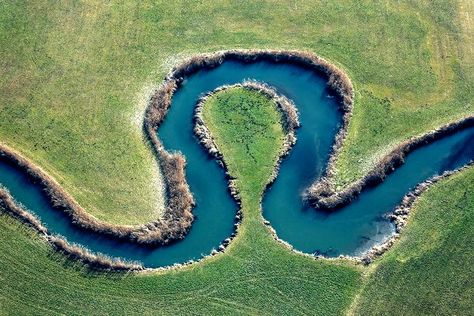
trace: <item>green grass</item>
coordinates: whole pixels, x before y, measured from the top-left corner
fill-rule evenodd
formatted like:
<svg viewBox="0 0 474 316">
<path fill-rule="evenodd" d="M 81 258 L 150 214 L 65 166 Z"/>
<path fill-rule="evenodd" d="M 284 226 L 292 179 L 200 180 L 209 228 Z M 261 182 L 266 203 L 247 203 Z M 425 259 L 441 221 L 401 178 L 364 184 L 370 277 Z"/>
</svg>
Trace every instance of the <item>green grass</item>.
<svg viewBox="0 0 474 316">
<path fill-rule="evenodd" d="M 21 152 L 47 171 L 93 215 L 109 222 L 135 224 L 153 219 L 161 213 L 162 201 L 154 159 L 143 139 L 140 117 L 152 88 L 160 83 L 163 75 L 182 58 L 197 53 L 229 48 L 280 48 L 312 51 L 338 64 L 348 72 L 356 88 L 356 104 L 346 144 L 337 162 L 336 180 L 340 188 L 359 177 L 385 152 L 398 142 L 474 111 L 473 6 L 470 1 L 439 0 L 435 1 L 171 1 L 153 2 L 39 1 L 0 1 L 0 140 Z M 358 291 L 359 295 L 350 308 L 361 313 L 446 312 L 452 308 L 454 314 L 465 314 L 474 308 L 467 299 L 472 296 L 472 248 L 472 186 L 474 175 L 471 171 L 439 184 L 421 201 L 400 243 L 367 271 L 349 264 L 316 261 L 291 253 L 273 240 L 262 223 L 258 203 L 262 186 L 276 152 L 266 148 L 249 152 L 268 157 L 261 166 L 250 158 L 229 163 L 237 174 L 241 172 L 240 188 L 245 194 L 244 210 L 246 215 L 238 236 L 225 253 L 183 270 L 140 276 L 113 277 L 86 273 L 52 252 L 44 241 L 8 217 L 0 216 L 0 313 L 146 313 L 234 313 L 339 314 L 347 308 Z M 229 142 L 224 150 L 246 157 L 240 143 Z M 232 134 L 224 126 L 222 136 L 224 142 Z M 251 176 L 260 171 L 261 179 Z"/>
<path fill-rule="evenodd" d="M 210 259 L 203 263 L 177 271 L 138 276 L 114 276 L 89 274 L 75 268 L 55 254 L 44 241 L 5 215 L 0 215 L 0 246 L 2 253 L 0 260 L 0 313 L 15 315 L 50 313 L 49 314 L 166 314 L 170 315 L 183 314 L 283 314 L 292 315 L 316 313 L 321 314 L 340 314 L 347 307 L 360 282 L 360 276 L 353 267 L 316 261 L 290 253 L 271 239 L 261 223 L 249 223 L 227 253 Z"/>
<path fill-rule="evenodd" d="M 280 147 L 286 137 L 282 127 L 281 115 L 276 108 L 276 103 L 258 92 L 239 87 L 226 89 L 210 97 L 203 108 L 203 118 L 225 159 L 230 174 L 238 178 L 236 184 L 240 193 L 250 208 L 258 209 L 262 193 L 278 158 Z M 259 212 L 255 215 L 260 218 Z"/>
<path fill-rule="evenodd" d="M 243 220 L 236 237 L 225 252 L 196 265 L 175 271 L 139 276 L 110 277 L 105 275 L 88 274 L 64 265 L 58 255 L 54 255 L 47 245 L 28 230 L 4 215 L 0 219 L 1 250 L 0 267 L 2 284 L 9 284 L 0 288 L 0 307 L 12 315 L 39 312 L 46 308 L 51 312 L 93 313 L 198 314 L 313 314 L 340 314 L 348 308 L 361 280 L 358 268 L 349 263 L 318 261 L 292 252 L 273 239 L 261 216 L 260 201 L 262 192 L 279 153 L 284 135 L 275 103 L 255 92 L 241 89 L 233 89 L 214 96 L 204 107 L 204 114 L 209 127 L 226 159 L 231 174 L 239 179 L 238 186 L 242 194 Z"/>
<path fill-rule="evenodd" d="M 457 175 L 429 190 L 416 204 L 408 226 L 399 242 L 384 256 L 376 263 L 377 267 L 370 276 L 362 291 L 357 312 L 362 315 L 382 315 L 386 314 L 413 315 L 470 315 L 474 309 L 473 297 L 474 293 L 474 250 L 472 246 L 474 242 L 474 168 L 471 167 L 467 172 Z"/>
<path fill-rule="evenodd" d="M 154 160 L 143 139 L 140 123 L 145 104 L 152 87 L 159 84 L 163 75 L 181 58 L 192 54 L 228 48 L 283 48 L 313 51 L 339 64 L 349 73 L 356 87 L 356 107 L 347 144 L 337 164 L 337 181 L 341 187 L 362 175 L 377 157 L 397 142 L 473 111 L 472 24 L 467 13 L 474 10 L 469 4 L 463 3 L 462 17 L 455 1 L 300 1 L 292 2 L 270 1 L 213 1 L 111 2 L 107 4 L 100 1 L 60 2 L 41 0 L 37 1 L 4 1 L 0 3 L 0 115 L 0 139 L 23 153 L 53 176 L 92 214 L 101 219 L 116 223 L 135 224 L 153 219 L 161 213 L 162 201 Z"/>
</svg>

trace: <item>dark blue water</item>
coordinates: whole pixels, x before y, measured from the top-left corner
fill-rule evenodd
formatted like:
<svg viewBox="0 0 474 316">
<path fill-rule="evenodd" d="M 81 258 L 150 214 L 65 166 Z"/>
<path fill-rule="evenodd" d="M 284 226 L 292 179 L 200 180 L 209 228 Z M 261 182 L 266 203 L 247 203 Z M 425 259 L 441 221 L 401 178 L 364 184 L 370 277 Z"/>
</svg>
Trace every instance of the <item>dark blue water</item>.
<svg viewBox="0 0 474 316">
<path fill-rule="evenodd" d="M 93 251 L 140 262 L 149 267 L 158 267 L 200 258 L 209 253 L 232 233 L 237 206 L 228 192 L 223 170 L 205 152 L 193 135 L 193 109 L 199 96 L 224 84 L 234 84 L 250 78 L 266 82 L 294 101 L 298 108 L 302 126 L 297 132 L 298 141 L 288 157 L 284 161 L 277 180 L 263 199 L 264 217 L 270 220 L 280 237 L 294 245 L 296 249 L 311 253 L 318 252 L 335 256 L 341 254 L 356 254 L 393 232 L 393 226 L 382 216 L 395 206 L 407 191 L 418 183 L 433 175 L 462 166 L 474 157 L 472 143 L 474 136 L 474 128 L 470 128 L 418 150 L 409 156 L 405 165 L 388 177 L 384 183 L 374 189 L 364 191 L 359 199 L 343 209 L 331 214 L 306 208 L 301 199 L 301 194 L 324 170 L 333 140 L 341 122 L 341 117 L 334 99 L 328 96 L 324 79 L 317 75 L 298 66 L 261 62 L 250 64 L 227 61 L 219 67 L 208 71 L 202 71 L 188 78 L 174 96 L 171 108 L 158 132 L 160 138 L 167 149 L 181 151 L 187 158 L 186 176 L 197 203 L 194 212 L 196 219 L 186 239 L 165 247 L 149 248 L 125 242 L 121 242 L 74 227 L 63 213 L 52 209 L 44 193 L 21 172 L 7 163 L 0 161 L 0 183 L 7 187 L 15 199 L 23 204 L 38 216 L 50 232 L 63 235 L 68 241 L 81 244 Z"/>
</svg>

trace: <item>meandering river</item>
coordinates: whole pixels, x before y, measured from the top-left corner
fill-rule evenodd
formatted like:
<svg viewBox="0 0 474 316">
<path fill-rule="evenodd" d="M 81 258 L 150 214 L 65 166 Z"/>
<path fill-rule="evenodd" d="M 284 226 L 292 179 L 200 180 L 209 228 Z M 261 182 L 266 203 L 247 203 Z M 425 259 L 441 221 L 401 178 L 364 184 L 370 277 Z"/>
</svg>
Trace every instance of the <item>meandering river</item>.
<svg viewBox="0 0 474 316">
<path fill-rule="evenodd" d="M 147 267 L 161 267 L 196 259 L 208 254 L 234 231 L 234 216 L 239 208 L 228 191 L 224 171 L 205 151 L 193 134 L 193 113 L 198 97 L 222 85 L 239 83 L 247 79 L 256 79 L 276 88 L 280 93 L 293 100 L 300 114 L 301 128 L 297 130 L 297 143 L 283 161 L 276 181 L 263 197 L 263 216 L 271 222 L 279 237 L 303 252 L 324 254 L 328 256 L 349 255 L 359 255 L 394 232 L 394 226 L 384 215 L 395 207 L 406 193 L 417 184 L 437 174 L 463 166 L 474 158 L 474 127 L 467 128 L 416 150 L 407 157 L 406 163 L 386 178 L 382 184 L 362 191 L 360 197 L 347 206 L 330 213 L 309 208 L 302 202 L 301 193 L 313 182 L 321 176 L 326 166 L 334 138 L 341 124 L 341 116 L 336 101 L 327 91 L 325 79 L 319 75 L 296 65 L 267 62 L 243 63 L 226 60 L 222 65 L 210 70 L 201 71 L 189 77 L 175 93 L 170 110 L 158 131 L 159 137 L 168 151 L 180 151 L 186 156 L 187 162 L 186 174 L 188 183 L 197 203 L 193 211 L 196 218 L 190 231 L 184 239 L 168 246 L 152 248 L 116 240 L 86 231 L 73 225 L 65 214 L 52 208 L 49 200 L 39 186 L 32 183 L 26 175 L 10 164 L 0 160 L 0 183 L 8 189 L 14 198 L 38 216 L 51 233 L 63 235 L 68 241 L 80 244 L 95 252 L 141 262 Z"/>
</svg>

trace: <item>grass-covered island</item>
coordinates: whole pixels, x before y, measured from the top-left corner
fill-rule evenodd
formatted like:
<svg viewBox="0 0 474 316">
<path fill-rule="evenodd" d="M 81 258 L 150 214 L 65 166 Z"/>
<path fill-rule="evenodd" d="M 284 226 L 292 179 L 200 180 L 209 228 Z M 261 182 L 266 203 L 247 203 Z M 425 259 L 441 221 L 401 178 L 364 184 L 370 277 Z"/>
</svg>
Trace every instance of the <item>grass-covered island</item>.
<svg viewBox="0 0 474 316">
<path fill-rule="evenodd" d="M 333 179 L 338 191 L 364 176 L 381 158 L 401 142 L 474 114 L 473 3 L 460 0 L 378 2 L 360 1 L 292 1 L 108 2 L 54 2 L 42 1 L 0 2 L 0 141 L 39 167 L 96 219 L 112 225 L 140 225 L 158 219 L 165 211 L 166 190 L 156 156 L 143 132 L 144 113 L 151 95 L 171 68 L 190 55 L 227 49 L 289 49 L 317 53 L 347 72 L 355 88 L 354 108 L 344 143 L 335 160 Z M 27 314 L 247 314 L 390 315 L 449 314 L 468 315 L 473 313 L 474 235 L 474 170 L 472 166 L 434 184 L 416 200 L 398 241 L 386 253 L 367 266 L 353 261 L 317 259 L 294 252 L 276 238 L 262 217 L 260 201 L 289 139 L 286 119 L 277 103 L 265 93 L 238 86 L 217 91 L 205 98 L 200 114 L 222 157 L 241 204 L 241 217 L 232 240 L 222 252 L 190 265 L 132 273 L 94 271 L 54 250 L 42 236 L 1 210 L 0 215 L 0 314 L 12 315 Z"/>
</svg>

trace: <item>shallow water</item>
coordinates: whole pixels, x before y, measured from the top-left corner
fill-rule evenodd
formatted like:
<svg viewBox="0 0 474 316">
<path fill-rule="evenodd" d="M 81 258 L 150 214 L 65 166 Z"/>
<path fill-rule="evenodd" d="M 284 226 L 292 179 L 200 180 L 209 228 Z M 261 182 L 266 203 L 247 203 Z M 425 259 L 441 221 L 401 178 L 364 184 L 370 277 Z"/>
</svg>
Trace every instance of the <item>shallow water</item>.
<svg viewBox="0 0 474 316">
<path fill-rule="evenodd" d="M 165 247 L 151 248 L 118 241 L 74 227 L 63 213 L 52 209 L 46 197 L 37 184 L 32 184 L 26 175 L 7 163 L 0 161 L 0 181 L 16 199 L 37 215 L 50 232 L 63 235 L 68 241 L 81 244 L 93 251 L 140 262 L 149 267 L 160 267 L 199 258 L 209 253 L 232 233 L 237 206 L 229 194 L 224 173 L 213 158 L 209 157 L 193 135 L 193 109 L 199 96 L 224 84 L 240 83 L 245 79 L 256 79 L 267 83 L 294 101 L 298 109 L 302 126 L 297 132 L 298 142 L 283 162 L 277 179 L 263 199 L 263 216 L 270 220 L 279 237 L 294 245 L 296 249 L 310 253 L 322 253 L 330 256 L 358 254 L 391 234 L 395 228 L 383 215 L 391 210 L 412 187 L 431 176 L 462 166 L 474 157 L 474 128 L 467 129 L 419 149 L 408 156 L 406 163 L 377 187 L 363 191 L 359 199 L 338 211 L 329 213 L 307 208 L 300 197 L 303 190 L 322 174 L 327 162 L 332 143 L 341 123 L 341 115 L 338 111 L 335 99 L 329 96 L 324 79 L 317 75 L 298 66 L 263 62 L 249 64 L 227 61 L 215 69 L 199 72 L 189 77 L 175 94 L 169 113 L 157 132 L 166 149 L 181 151 L 187 158 L 186 176 L 198 206 L 193 211 L 197 218 L 185 239 Z"/>
</svg>

